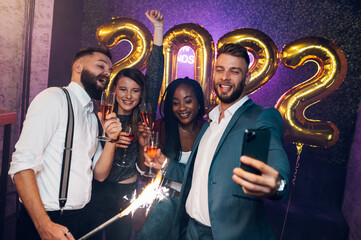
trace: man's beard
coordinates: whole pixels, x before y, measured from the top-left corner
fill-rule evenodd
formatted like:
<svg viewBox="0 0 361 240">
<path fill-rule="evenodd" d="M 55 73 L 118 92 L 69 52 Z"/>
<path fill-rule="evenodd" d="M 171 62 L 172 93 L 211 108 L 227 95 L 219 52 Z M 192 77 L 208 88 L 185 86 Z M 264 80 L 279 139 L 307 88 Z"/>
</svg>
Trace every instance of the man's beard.
<svg viewBox="0 0 361 240">
<path fill-rule="evenodd" d="M 226 96 L 228 95 L 223 95 L 219 92 L 218 91 L 218 86 L 216 85 L 214 85 L 214 89 L 216 93 L 217 96 L 222 103 L 232 103 L 236 101 L 242 94 L 244 90 L 245 86 L 245 79 L 244 77 L 240 83 L 239 83 L 231 94 L 232 95 Z"/>
<path fill-rule="evenodd" d="M 97 84 L 97 78 L 101 75 L 95 75 L 93 74 L 89 71 L 85 69 L 83 69 L 81 75 L 81 82 L 83 85 L 85 90 L 92 99 L 99 100 L 101 99 L 101 96 L 102 92 L 107 88 L 103 88 Z"/>
</svg>

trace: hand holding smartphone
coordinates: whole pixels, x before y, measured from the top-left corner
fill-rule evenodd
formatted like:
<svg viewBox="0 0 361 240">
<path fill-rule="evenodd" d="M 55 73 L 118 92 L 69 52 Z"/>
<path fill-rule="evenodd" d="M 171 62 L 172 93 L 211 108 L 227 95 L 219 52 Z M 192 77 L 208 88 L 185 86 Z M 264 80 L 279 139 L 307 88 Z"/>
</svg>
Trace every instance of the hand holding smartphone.
<svg viewBox="0 0 361 240">
<path fill-rule="evenodd" d="M 247 156 L 263 162 L 267 163 L 271 132 L 267 129 L 246 129 L 244 132 L 242 151 L 242 156 L 245 155 Z M 240 167 L 244 170 L 255 174 L 259 175 L 262 173 L 261 172 L 254 168 L 245 164 L 241 163 Z"/>
</svg>

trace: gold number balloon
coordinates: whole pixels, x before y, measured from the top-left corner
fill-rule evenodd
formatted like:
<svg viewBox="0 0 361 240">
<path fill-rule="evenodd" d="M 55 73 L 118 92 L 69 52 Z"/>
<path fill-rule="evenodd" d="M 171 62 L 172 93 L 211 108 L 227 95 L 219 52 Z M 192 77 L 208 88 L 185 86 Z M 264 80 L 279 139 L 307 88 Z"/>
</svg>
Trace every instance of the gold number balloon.
<svg viewBox="0 0 361 240">
<path fill-rule="evenodd" d="M 248 28 L 243 28 L 241 29 L 236 29 L 222 36 L 219 40 L 217 44 L 217 49 L 221 47 L 223 44 L 230 43 L 240 43 L 252 54 L 253 58 L 253 63 L 248 70 L 251 72 L 251 78 L 250 82 L 246 86 L 246 91 L 248 95 L 256 91 L 272 78 L 278 67 L 279 58 L 278 49 L 276 45 L 272 39 L 264 33 L 256 29 Z"/>
<path fill-rule="evenodd" d="M 284 121 L 285 139 L 300 144 L 328 147 L 333 145 L 338 139 L 338 129 L 332 122 L 308 119 L 304 113 L 307 108 L 316 103 L 337 89 L 342 83 L 346 75 L 347 67 L 346 58 L 340 49 L 333 43 L 323 38 L 310 37 L 296 40 L 286 45 L 281 52 L 281 62 L 287 67 L 295 69 L 310 61 L 315 62 L 318 66 L 318 71 L 313 77 L 287 91 L 278 101 L 275 107 L 280 111 Z M 192 23 L 186 23 L 175 26 L 167 31 L 164 37 L 165 66 L 162 93 L 170 82 L 177 77 L 177 56 L 181 47 L 188 46 L 195 50 L 195 78 L 201 85 L 207 99 L 212 103 L 215 99 L 212 89 L 212 82 L 214 63 L 214 45 L 212 37 L 202 26 Z M 152 44 L 152 36 L 147 27 L 136 19 L 124 17 L 119 17 L 102 24 L 97 30 L 96 36 L 99 44 L 106 47 L 111 48 L 123 41 L 131 43 L 131 50 L 128 55 L 114 64 L 111 79 L 123 68 L 130 67 L 142 69 L 146 66 Z M 248 94 L 255 92 L 272 78 L 278 67 L 279 56 L 277 47 L 271 38 L 259 30 L 248 28 L 234 30 L 224 35 L 218 40 L 217 48 L 226 43 L 242 43 L 253 56 L 253 63 L 250 67 L 252 78 L 245 88 Z"/>
<path fill-rule="evenodd" d="M 172 80 L 176 79 L 177 73 L 177 56 L 180 49 L 184 46 L 188 46 L 192 48 L 195 54 L 195 64 L 194 77 L 200 84 L 207 99 L 211 95 L 212 87 L 212 80 L 214 64 L 214 43 L 212 37 L 207 30 L 206 30 L 200 25 L 192 23 L 186 23 L 184 24 L 177 25 L 167 31 L 164 37 L 164 43 L 165 67 L 163 84 L 162 89 L 162 95 L 166 87 Z"/>
<path fill-rule="evenodd" d="M 132 18 L 122 17 L 118 17 L 104 23 L 97 29 L 96 36 L 99 44 L 106 47 L 111 48 L 119 44 L 120 42 L 125 41 L 129 42 L 131 45 L 131 51 L 122 59 L 116 62 L 113 66 L 113 71 L 111 77 L 111 82 L 114 77 L 121 69 L 133 67 L 141 70 L 145 68 L 151 50 L 152 42 L 152 35 L 148 28 L 142 23 L 137 20 Z"/>
<path fill-rule="evenodd" d="M 295 86 L 282 95 L 275 106 L 280 112 L 284 121 L 285 139 L 297 143 L 302 143 L 313 146 L 319 146 L 328 147 L 334 145 L 338 139 L 339 132 L 337 127 L 332 122 L 308 119 L 304 114 L 306 109 L 310 106 L 316 103 L 337 89 L 341 84 L 346 76 L 347 66 L 346 58 L 341 50 L 332 42 L 323 38 L 313 37 L 297 39 L 296 40 L 284 46 L 281 52 L 281 62 L 287 67 L 295 69 L 310 61 L 315 62 L 318 66 L 318 71 L 314 76 L 300 84 Z"/>
</svg>

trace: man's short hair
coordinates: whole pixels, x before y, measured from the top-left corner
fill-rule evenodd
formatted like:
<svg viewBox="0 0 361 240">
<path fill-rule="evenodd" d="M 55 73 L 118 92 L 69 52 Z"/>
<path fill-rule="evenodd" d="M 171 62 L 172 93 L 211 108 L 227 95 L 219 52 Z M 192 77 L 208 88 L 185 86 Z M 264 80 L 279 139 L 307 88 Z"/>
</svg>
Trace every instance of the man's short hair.
<svg viewBox="0 0 361 240">
<path fill-rule="evenodd" d="M 239 43 L 229 43 L 221 46 L 218 50 L 217 58 L 222 54 L 228 54 L 235 57 L 239 57 L 244 59 L 246 62 L 248 66 L 250 62 L 250 60 L 247 51 L 248 50 Z"/>
<path fill-rule="evenodd" d="M 112 60 L 112 56 L 111 53 L 108 48 L 100 47 L 87 47 L 89 48 L 84 48 L 77 52 L 72 62 L 72 66 L 76 60 L 77 61 L 80 58 L 88 55 L 92 55 L 94 52 L 98 52 L 103 54 L 107 56 L 110 60 Z"/>
</svg>

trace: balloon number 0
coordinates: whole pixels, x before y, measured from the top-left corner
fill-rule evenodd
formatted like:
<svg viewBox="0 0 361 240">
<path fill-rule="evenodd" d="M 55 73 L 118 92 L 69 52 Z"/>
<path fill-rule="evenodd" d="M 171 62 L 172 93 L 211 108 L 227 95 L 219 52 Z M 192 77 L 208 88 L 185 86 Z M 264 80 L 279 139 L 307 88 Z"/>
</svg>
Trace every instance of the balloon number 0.
<svg viewBox="0 0 361 240">
<path fill-rule="evenodd" d="M 184 46 L 188 46 L 192 48 L 195 54 L 194 73 L 194 79 L 199 82 L 205 95 L 211 97 L 212 88 L 212 80 L 214 65 L 214 43 L 212 37 L 207 30 L 198 24 L 190 23 L 177 25 L 167 31 L 164 37 L 164 43 L 165 67 L 162 90 L 160 91 L 163 93 L 168 84 L 173 80 L 176 79 L 177 73 L 177 57 L 180 49 Z"/>
<path fill-rule="evenodd" d="M 332 122 L 308 119 L 304 114 L 305 110 L 310 106 L 316 103 L 337 89 L 342 83 L 346 75 L 347 67 L 347 61 L 342 51 L 331 41 L 317 37 L 302 38 L 285 45 L 279 54 L 277 47 L 273 40 L 264 33 L 256 29 L 248 28 L 241 28 L 232 31 L 222 36 L 217 43 L 218 48 L 226 43 L 241 43 L 253 57 L 253 62 L 249 69 L 252 77 L 246 88 L 248 94 L 255 92 L 271 79 L 277 70 L 280 58 L 283 65 L 294 70 L 310 60 L 318 64 L 318 71 L 313 77 L 294 87 L 282 95 L 275 106 L 281 114 L 284 122 L 285 134 L 285 139 L 292 142 L 314 146 L 328 147 L 334 145 L 338 139 L 338 128 Z M 199 82 L 209 103 L 214 103 L 216 99 L 212 85 L 212 80 L 215 58 L 214 42 L 208 31 L 198 24 L 186 23 L 175 26 L 167 31 L 164 37 L 164 44 L 165 66 L 162 93 L 170 82 L 177 77 L 177 56 L 181 47 L 188 46 L 192 48 L 195 53 L 195 74 L 194 79 Z M 130 67 L 142 69 L 146 66 L 152 45 L 152 36 L 148 28 L 136 19 L 119 17 L 102 24 L 97 30 L 97 40 L 100 45 L 111 48 L 123 41 L 128 41 L 132 47 L 128 55 L 114 64 L 111 79 L 123 68 Z"/>
</svg>

